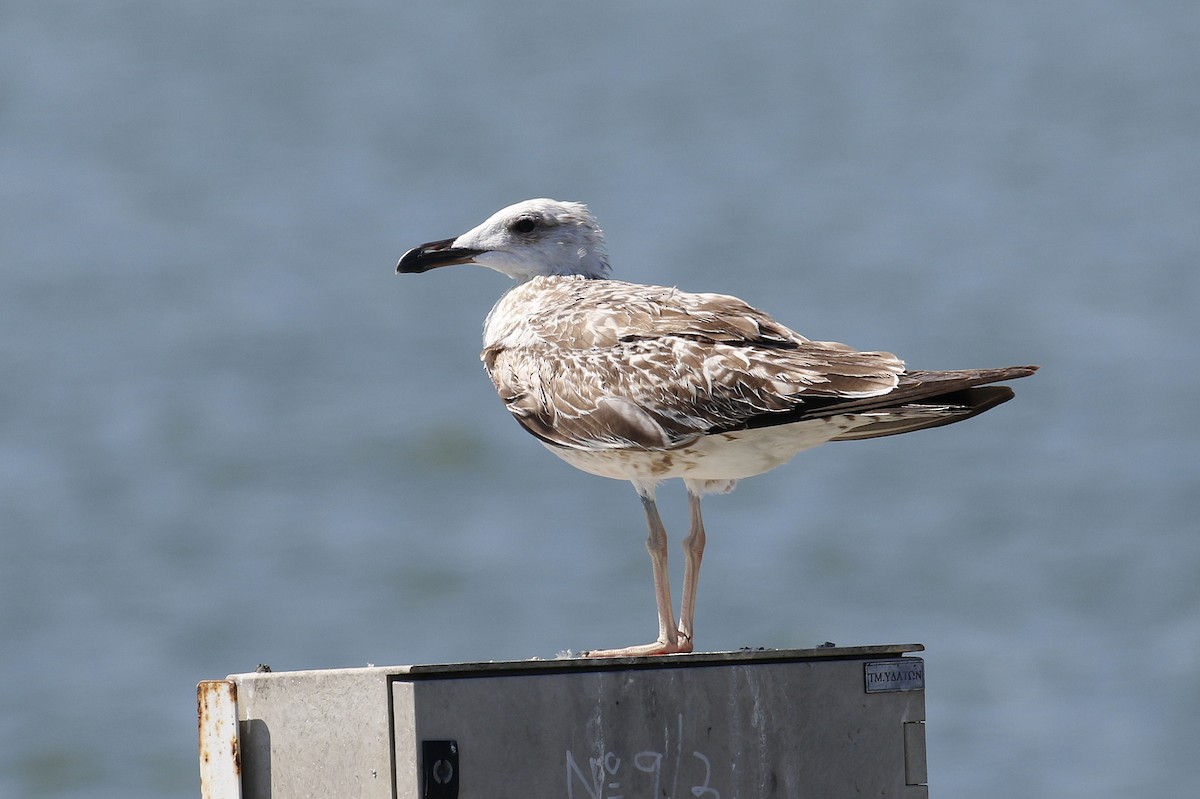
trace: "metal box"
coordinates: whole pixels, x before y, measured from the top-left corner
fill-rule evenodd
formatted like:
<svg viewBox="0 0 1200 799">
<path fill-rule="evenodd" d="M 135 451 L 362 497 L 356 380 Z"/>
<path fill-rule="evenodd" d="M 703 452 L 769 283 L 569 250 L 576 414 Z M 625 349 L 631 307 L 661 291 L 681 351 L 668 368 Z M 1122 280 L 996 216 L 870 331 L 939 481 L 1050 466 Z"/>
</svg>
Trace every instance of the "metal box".
<svg viewBox="0 0 1200 799">
<path fill-rule="evenodd" d="M 924 734 L 924 671 L 920 644 L 799 650 L 765 650 L 597 660 L 576 659 L 241 674 L 199 685 L 202 794 L 207 799 L 298 799 L 302 797 L 350 799 L 493 799 L 750 799 L 754 797 L 927 797 Z"/>
</svg>

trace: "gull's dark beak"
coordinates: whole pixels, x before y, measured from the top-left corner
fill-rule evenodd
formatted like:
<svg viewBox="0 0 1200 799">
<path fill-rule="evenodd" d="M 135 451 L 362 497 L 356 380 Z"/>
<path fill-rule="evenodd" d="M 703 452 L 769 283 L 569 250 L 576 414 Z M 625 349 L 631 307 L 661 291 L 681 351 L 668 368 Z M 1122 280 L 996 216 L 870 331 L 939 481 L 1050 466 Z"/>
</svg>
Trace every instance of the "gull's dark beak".
<svg viewBox="0 0 1200 799">
<path fill-rule="evenodd" d="M 467 248 L 456 248 L 452 246 L 455 239 L 447 239 L 421 245 L 410 250 L 401 257 L 397 265 L 396 273 L 422 273 L 442 266 L 470 263 L 473 258 L 485 251 Z"/>
</svg>

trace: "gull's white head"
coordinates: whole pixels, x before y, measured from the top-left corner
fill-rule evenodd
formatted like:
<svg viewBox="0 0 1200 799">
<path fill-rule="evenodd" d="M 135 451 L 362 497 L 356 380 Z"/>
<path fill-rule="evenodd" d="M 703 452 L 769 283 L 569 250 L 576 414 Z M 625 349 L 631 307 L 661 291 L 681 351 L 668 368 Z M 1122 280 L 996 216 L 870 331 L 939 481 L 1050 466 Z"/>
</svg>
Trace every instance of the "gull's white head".
<svg viewBox="0 0 1200 799">
<path fill-rule="evenodd" d="M 603 233 L 585 204 L 544 199 L 525 200 L 498 211 L 477 227 L 455 238 L 428 243 L 412 249 L 402 256 L 397 266 L 397 273 L 418 273 L 444 265 L 473 263 L 499 271 L 518 281 L 549 275 L 578 275 L 589 278 L 605 278 L 609 271 Z"/>
</svg>

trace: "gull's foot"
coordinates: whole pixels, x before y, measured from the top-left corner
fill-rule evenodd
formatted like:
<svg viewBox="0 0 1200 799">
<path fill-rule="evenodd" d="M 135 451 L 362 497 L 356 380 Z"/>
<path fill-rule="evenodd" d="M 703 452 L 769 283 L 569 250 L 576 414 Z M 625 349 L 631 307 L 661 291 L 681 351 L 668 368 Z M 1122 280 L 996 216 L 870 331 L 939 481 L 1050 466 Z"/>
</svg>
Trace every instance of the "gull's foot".
<svg viewBox="0 0 1200 799">
<path fill-rule="evenodd" d="M 594 650 L 583 653 L 586 658 L 636 657 L 675 654 L 686 654 L 692 652 L 693 646 L 690 639 L 681 635 L 676 643 L 660 640 L 647 644 L 616 649 L 602 650 Z"/>
</svg>

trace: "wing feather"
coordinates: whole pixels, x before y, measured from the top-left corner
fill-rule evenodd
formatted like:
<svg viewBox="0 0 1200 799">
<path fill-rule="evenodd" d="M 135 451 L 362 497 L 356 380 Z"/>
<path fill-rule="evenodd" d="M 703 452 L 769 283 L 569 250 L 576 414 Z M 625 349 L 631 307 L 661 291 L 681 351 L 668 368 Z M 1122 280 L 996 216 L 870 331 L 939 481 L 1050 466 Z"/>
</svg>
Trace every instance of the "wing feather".
<svg viewBox="0 0 1200 799">
<path fill-rule="evenodd" d="M 713 294 L 690 294 L 671 288 L 563 277 L 530 280 L 507 293 L 489 316 L 482 358 L 490 376 L 510 411 L 531 433 L 552 444 L 579 449 L 639 448 L 659 450 L 683 446 L 709 431 L 741 427 L 754 417 L 792 412 L 810 398 L 868 398 L 886 394 L 895 388 L 904 363 L 888 352 L 859 352 L 839 343 L 810 341 L 735 297 Z"/>
</svg>

